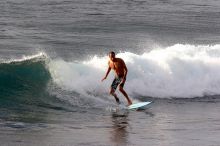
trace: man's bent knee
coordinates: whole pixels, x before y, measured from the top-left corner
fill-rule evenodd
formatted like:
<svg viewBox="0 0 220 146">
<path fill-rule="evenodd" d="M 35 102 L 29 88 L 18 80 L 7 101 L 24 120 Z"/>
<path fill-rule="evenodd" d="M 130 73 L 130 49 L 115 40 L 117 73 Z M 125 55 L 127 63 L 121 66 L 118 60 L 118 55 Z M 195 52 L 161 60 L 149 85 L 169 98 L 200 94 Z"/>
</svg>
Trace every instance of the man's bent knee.
<svg viewBox="0 0 220 146">
<path fill-rule="evenodd" d="M 119 86 L 119 91 L 123 92 L 124 91 L 123 87 Z"/>
<path fill-rule="evenodd" d="M 109 93 L 109 94 L 113 95 L 115 92 L 112 88 Z"/>
</svg>

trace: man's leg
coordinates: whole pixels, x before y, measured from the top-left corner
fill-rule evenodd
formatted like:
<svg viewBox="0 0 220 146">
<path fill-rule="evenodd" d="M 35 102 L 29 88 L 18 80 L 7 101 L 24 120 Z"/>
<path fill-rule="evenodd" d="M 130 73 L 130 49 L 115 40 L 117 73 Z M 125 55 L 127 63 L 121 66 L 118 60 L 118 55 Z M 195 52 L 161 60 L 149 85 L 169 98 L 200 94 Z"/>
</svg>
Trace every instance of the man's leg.
<svg viewBox="0 0 220 146">
<path fill-rule="evenodd" d="M 119 99 L 115 93 L 115 90 L 112 88 L 110 88 L 110 94 L 115 97 L 115 99 L 118 104 L 120 104 L 120 103 Z"/>
<path fill-rule="evenodd" d="M 128 105 L 131 105 L 132 103 L 127 94 L 121 85 L 119 85 L 119 90 L 126 98 L 128 102 Z"/>
</svg>

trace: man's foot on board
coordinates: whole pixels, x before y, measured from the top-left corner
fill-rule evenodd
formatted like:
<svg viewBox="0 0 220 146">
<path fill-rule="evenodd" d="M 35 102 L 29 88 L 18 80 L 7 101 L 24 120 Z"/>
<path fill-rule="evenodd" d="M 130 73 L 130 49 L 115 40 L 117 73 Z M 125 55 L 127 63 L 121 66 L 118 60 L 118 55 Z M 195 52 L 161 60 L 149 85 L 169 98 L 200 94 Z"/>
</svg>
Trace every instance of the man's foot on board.
<svg viewBox="0 0 220 146">
<path fill-rule="evenodd" d="M 130 100 L 127 105 L 128 106 L 132 105 L 132 102 Z"/>
</svg>

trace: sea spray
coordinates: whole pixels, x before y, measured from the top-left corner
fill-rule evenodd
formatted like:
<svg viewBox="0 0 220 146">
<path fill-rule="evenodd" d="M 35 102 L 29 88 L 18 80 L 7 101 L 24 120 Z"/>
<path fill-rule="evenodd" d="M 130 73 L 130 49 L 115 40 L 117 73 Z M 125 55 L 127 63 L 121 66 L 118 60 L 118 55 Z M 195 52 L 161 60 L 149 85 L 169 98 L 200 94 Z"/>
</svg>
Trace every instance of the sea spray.
<svg viewBox="0 0 220 146">
<path fill-rule="evenodd" d="M 176 98 L 180 97 L 189 98 L 207 95 L 213 95 L 220 94 L 220 78 L 219 74 L 220 70 L 220 45 L 208 46 L 200 45 L 200 46 L 176 44 L 176 45 L 165 48 L 157 48 L 152 50 L 152 51 L 141 54 L 137 54 L 129 52 L 118 53 L 115 57 L 123 58 L 128 68 L 127 80 L 125 86 L 125 90 L 133 97 L 140 95 L 153 97 L 166 98 L 174 97 Z M 67 90 L 74 91 L 83 94 L 93 94 L 98 96 L 107 95 L 112 80 L 114 76 L 113 70 L 105 82 L 101 82 L 102 77 L 104 76 L 108 66 L 107 67 L 108 58 L 107 56 L 99 57 L 95 56 L 89 60 L 78 62 L 68 62 L 61 60 L 53 60 L 49 65 L 53 79 L 59 85 Z"/>
</svg>

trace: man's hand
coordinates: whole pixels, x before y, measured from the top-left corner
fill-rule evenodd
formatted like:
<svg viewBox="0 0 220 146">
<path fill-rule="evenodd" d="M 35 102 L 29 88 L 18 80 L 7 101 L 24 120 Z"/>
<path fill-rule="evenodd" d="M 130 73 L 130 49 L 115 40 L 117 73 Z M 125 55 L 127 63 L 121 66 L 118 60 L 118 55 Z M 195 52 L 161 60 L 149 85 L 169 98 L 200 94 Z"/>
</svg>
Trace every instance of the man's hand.
<svg viewBox="0 0 220 146">
<path fill-rule="evenodd" d="M 101 81 L 103 81 L 107 78 L 105 76 Z"/>
<path fill-rule="evenodd" d="M 105 76 L 101 81 L 104 81 L 107 77 L 109 73 L 111 70 L 111 68 L 109 66 Z"/>
</svg>

